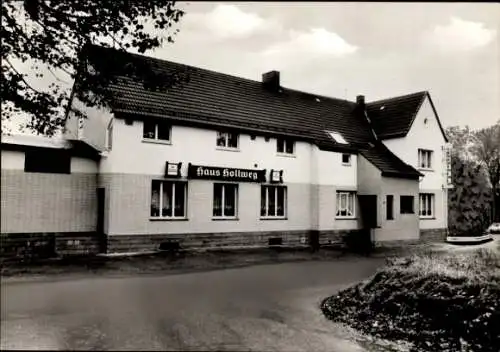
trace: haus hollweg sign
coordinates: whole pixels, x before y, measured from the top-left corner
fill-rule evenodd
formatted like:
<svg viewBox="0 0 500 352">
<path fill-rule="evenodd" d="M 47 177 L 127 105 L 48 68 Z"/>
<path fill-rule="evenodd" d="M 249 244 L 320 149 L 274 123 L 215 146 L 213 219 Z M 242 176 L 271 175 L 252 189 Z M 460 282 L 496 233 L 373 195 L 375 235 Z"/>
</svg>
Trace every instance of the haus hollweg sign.
<svg viewBox="0 0 500 352">
<path fill-rule="evenodd" d="M 220 167 L 197 165 L 190 164 L 188 166 L 188 178 L 195 179 L 202 179 L 223 180 L 230 181 L 253 182 L 265 182 L 266 178 L 266 170 L 246 169 Z"/>
</svg>

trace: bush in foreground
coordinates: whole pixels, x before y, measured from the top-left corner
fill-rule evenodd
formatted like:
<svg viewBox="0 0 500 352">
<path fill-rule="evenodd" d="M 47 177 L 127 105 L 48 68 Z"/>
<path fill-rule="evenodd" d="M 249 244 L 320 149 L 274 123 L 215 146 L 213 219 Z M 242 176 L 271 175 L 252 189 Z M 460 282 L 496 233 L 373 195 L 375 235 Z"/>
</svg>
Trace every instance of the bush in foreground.
<svg viewBox="0 0 500 352">
<path fill-rule="evenodd" d="M 500 254 L 495 251 L 480 250 L 480 251 L 444 255 L 430 254 L 394 260 L 385 268 L 380 271 L 370 280 L 359 284 L 324 300 L 321 307 L 327 318 L 337 322 L 344 323 L 365 333 L 393 341 L 402 340 L 412 343 L 414 351 L 499 351 L 500 337 L 498 328 L 500 324 Z"/>
</svg>

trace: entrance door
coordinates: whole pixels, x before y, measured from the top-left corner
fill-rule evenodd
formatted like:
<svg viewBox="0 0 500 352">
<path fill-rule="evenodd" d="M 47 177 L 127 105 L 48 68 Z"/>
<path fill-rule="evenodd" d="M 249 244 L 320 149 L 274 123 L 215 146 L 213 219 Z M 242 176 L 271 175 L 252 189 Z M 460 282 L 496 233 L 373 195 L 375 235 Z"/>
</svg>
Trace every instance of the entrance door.
<svg viewBox="0 0 500 352">
<path fill-rule="evenodd" d="M 377 209 L 378 211 L 377 202 L 377 195 L 359 195 L 358 198 L 361 216 L 362 227 L 365 229 L 372 229 L 377 227 Z"/>
<path fill-rule="evenodd" d="M 100 251 L 102 252 L 106 252 L 106 236 L 104 233 L 104 229 L 105 195 L 105 188 L 97 188 L 97 219 L 96 230 L 99 241 Z"/>
</svg>

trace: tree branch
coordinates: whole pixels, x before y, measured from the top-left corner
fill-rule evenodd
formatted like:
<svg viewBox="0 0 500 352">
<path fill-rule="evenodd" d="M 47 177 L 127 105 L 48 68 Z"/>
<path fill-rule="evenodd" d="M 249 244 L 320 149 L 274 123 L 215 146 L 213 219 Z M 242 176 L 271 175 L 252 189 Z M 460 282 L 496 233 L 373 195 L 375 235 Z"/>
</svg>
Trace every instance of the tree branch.
<svg viewBox="0 0 500 352">
<path fill-rule="evenodd" d="M 4 61 L 10 66 L 11 70 L 15 72 L 15 73 L 22 81 L 28 88 L 39 94 L 46 94 L 46 93 L 38 91 L 38 90 L 34 88 L 24 79 L 23 75 L 18 72 L 10 61 L 6 58 L 4 58 Z"/>
</svg>

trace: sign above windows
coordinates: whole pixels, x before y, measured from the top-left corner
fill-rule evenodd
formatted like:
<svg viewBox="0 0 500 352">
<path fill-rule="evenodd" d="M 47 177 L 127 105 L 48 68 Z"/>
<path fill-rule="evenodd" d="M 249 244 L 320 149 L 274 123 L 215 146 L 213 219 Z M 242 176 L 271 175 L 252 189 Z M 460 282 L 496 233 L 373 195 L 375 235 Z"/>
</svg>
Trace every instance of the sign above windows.
<svg viewBox="0 0 500 352">
<path fill-rule="evenodd" d="M 283 181 L 283 170 L 271 170 L 270 175 L 270 182 L 273 183 L 282 183 Z"/>
<path fill-rule="evenodd" d="M 195 179 L 201 179 L 224 180 L 229 181 L 252 182 L 265 182 L 266 178 L 265 174 L 267 170 L 246 169 L 230 168 L 209 166 L 195 165 L 190 163 L 188 166 L 188 178 Z"/>
<path fill-rule="evenodd" d="M 179 177 L 181 176 L 181 172 L 182 162 L 176 163 L 172 163 L 167 161 L 166 164 L 165 173 L 165 177 Z"/>
</svg>

